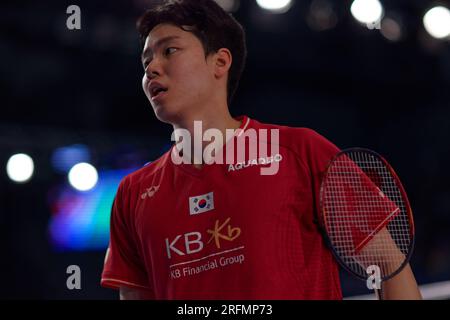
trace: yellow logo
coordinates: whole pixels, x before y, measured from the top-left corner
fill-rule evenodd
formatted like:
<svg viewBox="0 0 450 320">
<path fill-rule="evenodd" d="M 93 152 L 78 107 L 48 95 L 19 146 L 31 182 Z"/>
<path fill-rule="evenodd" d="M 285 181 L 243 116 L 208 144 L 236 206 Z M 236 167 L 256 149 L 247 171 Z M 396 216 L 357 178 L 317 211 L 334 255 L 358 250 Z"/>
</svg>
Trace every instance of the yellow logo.
<svg viewBox="0 0 450 320">
<path fill-rule="evenodd" d="M 212 235 L 208 241 L 208 245 L 212 240 L 215 240 L 216 247 L 220 249 L 221 248 L 220 243 L 220 239 L 222 239 L 228 241 L 233 241 L 240 236 L 241 232 L 241 229 L 237 227 L 232 227 L 230 223 L 231 218 L 228 218 L 224 223 L 219 226 L 219 220 L 216 220 L 214 230 L 207 230 L 207 234 L 208 233 Z M 222 228 L 223 230 L 226 226 L 227 228 L 227 234 L 222 234 Z"/>
</svg>

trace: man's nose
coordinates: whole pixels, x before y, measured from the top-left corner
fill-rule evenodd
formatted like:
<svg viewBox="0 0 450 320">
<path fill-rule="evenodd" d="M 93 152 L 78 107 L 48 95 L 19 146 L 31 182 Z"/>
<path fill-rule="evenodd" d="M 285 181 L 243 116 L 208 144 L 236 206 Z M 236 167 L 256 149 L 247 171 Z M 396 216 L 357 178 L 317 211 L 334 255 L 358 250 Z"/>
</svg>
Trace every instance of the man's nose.
<svg viewBox="0 0 450 320">
<path fill-rule="evenodd" d="M 154 58 L 148 65 L 145 71 L 146 75 L 149 79 L 152 79 L 156 77 L 161 75 L 162 73 L 161 69 L 161 65 L 157 58 Z"/>
</svg>

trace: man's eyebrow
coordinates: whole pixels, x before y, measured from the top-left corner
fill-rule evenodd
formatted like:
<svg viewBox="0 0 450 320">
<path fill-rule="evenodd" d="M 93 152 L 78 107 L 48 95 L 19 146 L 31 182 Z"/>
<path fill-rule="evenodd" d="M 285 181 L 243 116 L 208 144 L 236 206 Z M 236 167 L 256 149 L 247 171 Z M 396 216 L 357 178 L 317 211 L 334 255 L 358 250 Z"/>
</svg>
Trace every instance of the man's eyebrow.
<svg viewBox="0 0 450 320">
<path fill-rule="evenodd" d="M 157 48 L 161 46 L 165 43 L 172 41 L 172 40 L 180 38 L 179 36 L 167 36 L 156 41 L 154 45 L 155 48 Z M 141 56 L 141 60 L 142 59 L 148 54 L 152 52 L 152 49 L 149 45 L 143 52 Z"/>
</svg>

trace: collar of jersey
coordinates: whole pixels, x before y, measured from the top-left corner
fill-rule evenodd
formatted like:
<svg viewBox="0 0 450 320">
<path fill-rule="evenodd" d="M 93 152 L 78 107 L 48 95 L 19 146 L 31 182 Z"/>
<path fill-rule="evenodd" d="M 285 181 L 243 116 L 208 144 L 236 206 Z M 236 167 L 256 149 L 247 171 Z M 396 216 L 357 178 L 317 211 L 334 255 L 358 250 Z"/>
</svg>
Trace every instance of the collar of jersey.
<svg viewBox="0 0 450 320">
<path fill-rule="evenodd" d="M 195 167 L 191 164 L 185 164 L 183 163 L 179 165 L 174 165 L 175 167 L 188 173 L 195 176 L 203 176 L 211 166 L 216 166 L 216 164 L 210 165 L 204 165 L 199 169 Z M 242 129 L 242 130 L 239 135 L 240 135 L 249 127 L 251 120 L 248 116 L 244 115 L 241 115 L 234 118 L 235 120 L 242 121 L 241 126 L 237 129 Z M 228 143 L 228 140 L 227 143 L 223 145 L 222 149 L 222 153 L 226 147 Z M 173 152 L 173 148 L 176 146 L 174 144 L 169 152 Z M 236 139 L 238 136 L 235 134 L 232 139 Z"/>
</svg>

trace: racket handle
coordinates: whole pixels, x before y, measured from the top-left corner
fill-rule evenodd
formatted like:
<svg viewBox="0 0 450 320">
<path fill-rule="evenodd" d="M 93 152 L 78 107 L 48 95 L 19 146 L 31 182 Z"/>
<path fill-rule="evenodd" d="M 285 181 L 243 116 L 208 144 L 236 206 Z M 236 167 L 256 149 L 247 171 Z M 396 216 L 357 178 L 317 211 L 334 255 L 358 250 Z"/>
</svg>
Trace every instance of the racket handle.
<svg viewBox="0 0 450 320">
<path fill-rule="evenodd" d="M 380 285 L 380 289 L 374 289 L 376 297 L 379 300 L 384 300 L 383 297 L 383 285 L 382 282 Z"/>
</svg>

